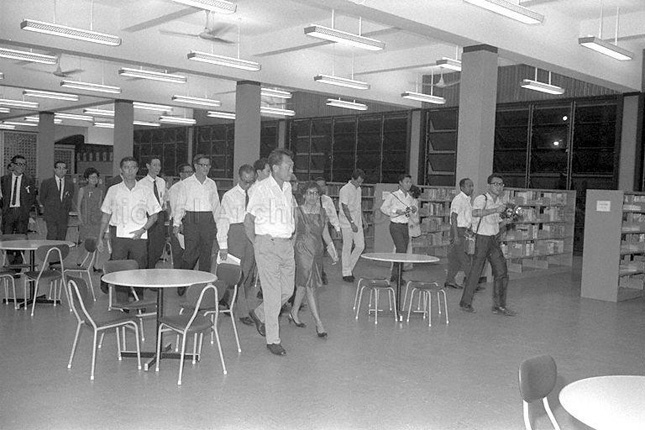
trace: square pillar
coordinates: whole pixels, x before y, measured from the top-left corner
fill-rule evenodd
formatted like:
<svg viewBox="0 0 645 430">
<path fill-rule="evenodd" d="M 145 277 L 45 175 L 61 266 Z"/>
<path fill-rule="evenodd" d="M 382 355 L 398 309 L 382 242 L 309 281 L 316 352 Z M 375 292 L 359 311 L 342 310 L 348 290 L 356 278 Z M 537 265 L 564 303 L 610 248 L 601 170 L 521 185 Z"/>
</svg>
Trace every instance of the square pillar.
<svg viewBox="0 0 645 430">
<path fill-rule="evenodd" d="M 113 165 L 113 175 L 115 176 L 120 173 L 119 165 L 122 158 L 133 155 L 134 110 L 132 101 L 117 100 L 114 107 L 115 113 L 114 124 Z"/>
<path fill-rule="evenodd" d="M 54 149 L 55 135 L 54 112 L 39 112 L 39 120 L 37 140 L 36 169 L 36 178 L 39 183 L 46 178 L 53 176 L 54 162 Z"/>
<path fill-rule="evenodd" d="M 236 92 L 236 115 L 234 133 L 234 164 L 233 179 L 237 178 L 237 172 L 240 166 L 244 164 L 251 164 L 260 157 L 260 141 L 261 119 L 260 112 L 261 92 L 261 86 L 259 82 L 247 81 L 241 81 L 237 83 Z"/>
</svg>

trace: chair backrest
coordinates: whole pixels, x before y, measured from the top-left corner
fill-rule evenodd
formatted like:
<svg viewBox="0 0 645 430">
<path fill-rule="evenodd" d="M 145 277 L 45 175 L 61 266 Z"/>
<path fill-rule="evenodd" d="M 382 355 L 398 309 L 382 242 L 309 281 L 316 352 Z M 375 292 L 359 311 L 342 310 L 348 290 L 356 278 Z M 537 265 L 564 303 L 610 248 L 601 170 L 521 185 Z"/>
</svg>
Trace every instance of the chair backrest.
<svg viewBox="0 0 645 430">
<path fill-rule="evenodd" d="M 186 300 L 189 305 L 190 303 L 191 309 L 194 305 L 193 313 L 186 327 L 190 327 L 193 321 L 199 313 L 202 308 L 213 308 L 217 309 L 218 301 L 218 293 L 216 287 L 211 283 L 207 284 L 193 285 L 186 290 Z"/>
<path fill-rule="evenodd" d="M 69 246 L 65 244 L 60 245 L 44 245 L 37 248 L 36 253 L 36 259 L 43 262 L 43 268 L 45 267 L 45 263 L 61 263 L 66 258 L 69 253 Z"/>
<path fill-rule="evenodd" d="M 136 270 L 140 268 L 136 260 L 109 260 L 104 263 L 103 270 L 105 274 L 122 271 L 129 270 Z"/>
<path fill-rule="evenodd" d="M 71 299 L 72 297 L 71 303 L 72 309 L 79 322 L 84 322 L 95 327 L 95 323 L 94 321 L 89 313 L 93 307 L 94 303 L 90 292 L 84 279 L 73 277 L 67 277 L 67 286 Z"/>
<path fill-rule="evenodd" d="M 97 247 L 97 242 L 95 238 L 86 238 L 84 242 L 84 246 L 85 250 L 89 253 L 92 253 L 96 251 Z"/>
<path fill-rule="evenodd" d="M 542 399 L 548 396 L 554 388 L 557 380 L 557 369 L 555 361 L 550 355 L 543 355 L 527 359 L 521 363 L 519 370 L 519 385 L 521 395 L 524 401 L 530 403 L 534 401 Z"/>
<path fill-rule="evenodd" d="M 242 271 L 240 266 L 231 264 L 223 263 L 217 264 L 216 272 L 217 280 L 225 283 L 227 287 L 232 288 L 240 282 L 242 277 Z"/>
</svg>

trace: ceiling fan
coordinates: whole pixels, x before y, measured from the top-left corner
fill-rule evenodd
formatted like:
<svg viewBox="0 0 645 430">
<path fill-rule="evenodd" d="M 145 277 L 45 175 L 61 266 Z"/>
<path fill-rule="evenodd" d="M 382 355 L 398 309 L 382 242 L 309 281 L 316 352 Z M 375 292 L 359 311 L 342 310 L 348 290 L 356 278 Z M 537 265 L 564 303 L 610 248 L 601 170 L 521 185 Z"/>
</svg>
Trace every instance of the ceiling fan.
<svg viewBox="0 0 645 430">
<path fill-rule="evenodd" d="M 64 78 L 72 75 L 84 72 L 84 69 L 77 68 L 79 69 L 62 70 L 61 65 L 60 66 L 61 62 L 62 55 L 61 53 L 58 57 L 55 70 L 53 73 L 55 76 Z"/>
<path fill-rule="evenodd" d="M 199 38 L 213 42 L 219 43 L 230 44 L 235 43 L 232 41 L 221 37 L 235 26 L 224 23 L 217 25 L 211 21 L 211 11 L 206 11 L 206 21 L 204 30 L 198 33 L 191 33 L 171 31 L 171 30 L 160 29 L 159 32 L 166 35 L 186 37 Z"/>
<path fill-rule="evenodd" d="M 440 78 L 437 83 L 433 84 L 438 88 L 447 88 L 452 86 L 457 85 L 460 83 L 460 79 L 455 80 L 450 82 L 445 82 L 444 78 L 443 69 L 442 69 L 440 74 Z"/>
</svg>

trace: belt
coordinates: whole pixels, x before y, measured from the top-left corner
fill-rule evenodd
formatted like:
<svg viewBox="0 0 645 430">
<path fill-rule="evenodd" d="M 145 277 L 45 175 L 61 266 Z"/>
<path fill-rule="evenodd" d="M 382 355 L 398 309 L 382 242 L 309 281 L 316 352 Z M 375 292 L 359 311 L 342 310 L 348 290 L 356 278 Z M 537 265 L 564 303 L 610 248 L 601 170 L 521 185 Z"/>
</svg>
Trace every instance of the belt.
<svg viewBox="0 0 645 430">
<path fill-rule="evenodd" d="M 190 214 L 212 214 L 212 211 L 185 211 L 185 213 Z"/>
<path fill-rule="evenodd" d="M 267 238 L 268 239 L 274 241 L 289 241 L 292 239 L 290 238 L 286 238 L 276 237 L 269 235 L 258 235 L 258 236 Z"/>
</svg>

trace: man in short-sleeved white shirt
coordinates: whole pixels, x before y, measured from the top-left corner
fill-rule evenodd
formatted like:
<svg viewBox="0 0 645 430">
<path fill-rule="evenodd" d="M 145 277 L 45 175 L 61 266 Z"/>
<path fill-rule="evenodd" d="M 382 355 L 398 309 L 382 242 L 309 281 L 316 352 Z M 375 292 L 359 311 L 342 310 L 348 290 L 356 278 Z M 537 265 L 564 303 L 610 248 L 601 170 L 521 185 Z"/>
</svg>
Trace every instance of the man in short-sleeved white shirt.
<svg viewBox="0 0 645 430">
<path fill-rule="evenodd" d="M 158 215 L 157 220 L 150 229 L 148 233 L 148 263 L 147 268 L 151 269 L 155 267 L 163 252 L 165 246 L 167 230 L 165 224 L 166 218 L 166 214 L 163 209 Z M 153 192 L 153 194 L 160 205 L 165 209 L 165 201 L 167 200 L 166 181 L 159 176 L 162 167 L 160 158 L 152 158 L 146 165 L 149 173 L 138 182 L 142 185 L 149 187 Z"/>
<path fill-rule="evenodd" d="M 357 169 L 353 173 L 349 182 L 340 189 L 339 194 L 339 211 L 338 215 L 343 239 L 342 256 L 342 273 L 344 281 L 354 283 L 353 270 L 365 247 L 363 230 L 367 225 L 366 221 L 364 224 L 362 209 L 362 192 L 360 187 L 364 180 L 365 174 L 363 170 Z"/>
<path fill-rule="evenodd" d="M 451 228 L 450 232 L 451 246 L 448 255 L 448 270 L 444 286 L 462 290 L 463 286 L 456 283 L 455 278 L 460 269 L 464 271 L 465 276 L 468 276 L 471 264 L 471 257 L 466 253 L 465 246 L 465 234 L 471 228 L 472 214 L 472 209 L 471 198 L 474 188 L 474 184 L 472 180 L 468 178 L 464 178 L 459 181 L 460 193 L 452 200 L 450 208 L 450 224 Z"/>
</svg>

